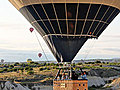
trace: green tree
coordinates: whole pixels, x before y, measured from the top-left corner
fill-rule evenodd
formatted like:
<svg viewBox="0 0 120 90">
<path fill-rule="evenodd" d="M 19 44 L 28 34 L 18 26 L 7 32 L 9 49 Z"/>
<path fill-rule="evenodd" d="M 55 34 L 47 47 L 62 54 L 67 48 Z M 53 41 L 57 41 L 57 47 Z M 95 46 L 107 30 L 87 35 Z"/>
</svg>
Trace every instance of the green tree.
<svg viewBox="0 0 120 90">
<path fill-rule="evenodd" d="M 47 63 L 46 66 L 50 66 L 50 63 Z"/>
<path fill-rule="evenodd" d="M 3 70 L 0 70 L 0 73 L 3 73 Z"/>
<path fill-rule="evenodd" d="M 4 68 L 3 71 L 7 71 L 7 68 Z"/>
<path fill-rule="evenodd" d="M 27 65 L 25 63 L 21 63 L 20 66 L 25 67 Z"/>
<path fill-rule="evenodd" d="M 77 63 L 77 65 L 82 65 L 82 63 Z"/>
<path fill-rule="evenodd" d="M 28 66 L 24 68 L 25 70 L 29 70 L 30 67 Z"/>
<path fill-rule="evenodd" d="M 45 69 L 41 68 L 40 67 L 39 71 L 43 71 Z"/>
<path fill-rule="evenodd" d="M 10 65 L 9 68 L 14 68 L 14 66 L 12 65 Z"/>
<path fill-rule="evenodd" d="M 39 63 L 38 62 L 34 62 L 34 64 L 38 65 Z"/>
<path fill-rule="evenodd" d="M 27 74 L 32 75 L 34 74 L 34 71 L 27 71 Z"/>
<path fill-rule="evenodd" d="M 12 72 L 14 70 L 12 69 L 7 69 L 7 72 Z"/>
<path fill-rule="evenodd" d="M 29 70 L 33 70 L 33 68 L 29 67 L 28 71 Z"/>
<path fill-rule="evenodd" d="M 31 63 L 30 61 L 30 64 L 34 64 L 33 60 Z"/>
<path fill-rule="evenodd" d="M 50 68 L 48 67 L 45 69 L 50 70 Z"/>
<path fill-rule="evenodd" d="M 55 64 L 54 63 L 50 63 L 50 66 L 54 66 Z"/>
<path fill-rule="evenodd" d="M 57 66 L 59 66 L 58 62 L 56 65 Z"/>
<path fill-rule="evenodd" d="M 18 66 L 19 64 L 17 61 L 14 65 L 14 66 Z"/>
<path fill-rule="evenodd" d="M 23 74 L 24 68 L 23 67 L 18 69 L 21 70 L 22 75 Z"/>
<path fill-rule="evenodd" d="M 100 63 L 102 62 L 98 60 L 94 63 Z"/>
<path fill-rule="evenodd" d="M 16 71 L 19 69 L 15 68 L 12 70 L 16 72 Z"/>
<path fill-rule="evenodd" d="M 57 66 L 53 66 L 53 69 L 57 69 Z"/>
</svg>

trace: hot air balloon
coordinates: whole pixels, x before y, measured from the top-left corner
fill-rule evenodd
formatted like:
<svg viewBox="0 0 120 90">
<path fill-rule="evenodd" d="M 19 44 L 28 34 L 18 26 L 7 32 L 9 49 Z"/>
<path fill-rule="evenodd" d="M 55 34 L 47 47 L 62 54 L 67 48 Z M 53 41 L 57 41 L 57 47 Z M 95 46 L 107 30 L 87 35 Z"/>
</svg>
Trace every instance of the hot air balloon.
<svg viewBox="0 0 120 90">
<path fill-rule="evenodd" d="M 73 0 L 26 0 L 9 0 L 25 17 L 34 27 L 43 38 L 52 52 L 58 62 L 71 62 L 74 58 L 78 52 L 84 44 L 89 38 L 98 38 L 101 34 L 112 21 L 119 13 L 120 11 L 120 0 Z"/>
<path fill-rule="evenodd" d="M 107 27 L 120 12 L 120 0 L 9 0 L 24 16 L 38 32 L 43 38 L 53 54 L 58 62 L 71 62 L 87 40 L 91 38 L 98 38 Z M 69 89 L 71 87 L 66 87 L 66 85 L 65 84 L 61 86 L 62 85 L 55 84 L 56 86 L 60 86 L 59 88 L 63 87 L 66 88 L 62 90 L 69 90 Z M 71 90 L 77 90 L 78 87 L 74 87 L 73 89 L 70 89 Z M 82 87 L 82 90 L 89 90 L 85 87 Z M 54 87 L 55 90 L 58 90 L 58 87 Z M 83 82 L 78 81 L 74 81 L 76 82 L 83 83 Z M 73 83 L 73 81 L 68 81 L 71 83 Z M 56 84 L 59 81 L 55 81 Z M 64 83 L 66 82 L 61 82 Z"/>
<path fill-rule="evenodd" d="M 29 29 L 31 33 L 32 32 L 35 30 L 32 28 Z"/>
<path fill-rule="evenodd" d="M 41 53 L 38 54 L 39 58 L 43 55 Z"/>
</svg>

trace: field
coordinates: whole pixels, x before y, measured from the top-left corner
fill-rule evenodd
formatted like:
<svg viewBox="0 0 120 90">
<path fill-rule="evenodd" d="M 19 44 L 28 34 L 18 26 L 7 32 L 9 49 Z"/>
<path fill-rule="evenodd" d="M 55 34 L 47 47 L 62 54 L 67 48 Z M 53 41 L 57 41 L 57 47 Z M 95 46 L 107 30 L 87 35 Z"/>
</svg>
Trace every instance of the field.
<svg viewBox="0 0 120 90">
<path fill-rule="evenodd" d="M 58 64 L 50 63 L 42 63 L 40 64 L 36 62 L 23 63 L 19 63 L 17 62 L 12 65 L 1 65 L 0 72 L 0 80 L 9 80 L 13 81 L 17 80 L 22 82 L 23 83 L 27 81 L 28 82 L 44 82 L 51 81 L 48 83 L 52 83 L 52 81 L 57 73 L 59 65 Z M 85 70 L 88 72 L 92 69 L 102 77 L 107 77 L 109 75 L 114 76 L 120 74 L 119 71 L 112 67 L 112 66 L 116 67 L 117 65 L 119 68 L 120 63 L 108 63 L 108 62 L 106 63 L 98 61 L 94 62 L 89 62 L 84 64 L 80 63 L 75 64 L 71 64 L 74 68 L 72 69 L 77 70 L 79 70 L 81 67 L 84 71 Z M 107 74 L 105 73 L 103 72 L 107 72 Z"/>
</svg>

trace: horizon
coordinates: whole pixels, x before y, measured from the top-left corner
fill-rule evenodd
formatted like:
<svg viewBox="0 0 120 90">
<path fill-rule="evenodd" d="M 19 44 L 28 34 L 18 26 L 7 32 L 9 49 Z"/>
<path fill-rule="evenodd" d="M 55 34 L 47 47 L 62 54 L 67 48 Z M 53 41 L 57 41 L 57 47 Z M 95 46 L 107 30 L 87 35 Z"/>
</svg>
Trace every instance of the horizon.
<svg viewBox="0 0 120 90">
<path fill-rule="evenodd" d="M 42 51 L 40 48 L 36 38 L 34 34 L 29 31 L 29 28 L 32 27 L 26 19 L 16 10 L 12 4 L 10 4 L 8 0 L 4 0 L 4 1 L 1 0 L 0 3 L 0 8 L 1 12 L 0 17 L 0 42 L 0 60 L 3 59 L 10 62 L 14 61 L 18 62 L 19 61 L 25 61 L 29 58 L 33 59 L 34 60 L 45 60 L 45 56 L 43 55 L 40 59 L 37 55 L 39 54 L 37 53 L 42 53 Z M 120 58 L 120 29 L 119 31 L 120 25 L 120 14 L 119 14 L 106 29 L 98 39 L 99 40 L 94 39 L 96 40 L 92 39 L 88 40 L 79 52 L 74 59 L 74 60 L 79 59 L 99 58 Z M 37 32 L 37 37 L 38 35 L 39 39 L 41 42 L 45 52 L 49 60 L 56 60 L 40 35 Z"/>
<path fill-rule="evenodd" d="M 84 61 L 82 60 L 87 61 L 94 61 L 99 60 L 104 61 L 109 60 L 107 61 L 112 60 L 117 61 L 115 60 L 120 61 L 120 58 L 101 58 L 103 59 L 99 58 L 91 58 L 89 59 L 75 59 L 71 62 L 78 61 Z M 34 61 L 32 58 L 32 62 L 57 62 L 56 60 L 49 60 L 51 61 L 47 60 L 49 61 L 44 60 L 38 61 L 40 60 L 36 60 Z M 6 61 L 3 62 L 5 63 L 16 63 L 14 62 L 22 63 L 27 62 L 27 60 L 25 61 L 15 61 L 11 62 L 10 60 L 10 62 Z M 30 58 L 29 57 L 29 59 L 30 59 Z M 0 61 L 0 63 L 1 63 L 1 62 Z"/>
</svg>

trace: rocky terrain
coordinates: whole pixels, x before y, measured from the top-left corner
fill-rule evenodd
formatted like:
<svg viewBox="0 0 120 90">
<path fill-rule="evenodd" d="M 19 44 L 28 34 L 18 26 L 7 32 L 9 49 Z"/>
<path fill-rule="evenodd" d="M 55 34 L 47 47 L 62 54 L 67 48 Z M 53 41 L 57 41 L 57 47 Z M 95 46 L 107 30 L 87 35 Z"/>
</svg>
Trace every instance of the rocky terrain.
<svg viewBox="0 0 120 90">
<path fill-rule="evenodd" d="M 87 73 L 88 75 L 87 74 L 88 82 L 88 86 L 91 87 L 95 87 L 96 89 L 94 90 L 111 90 L 109 89 L 114 90 L 120 90 L 117 88 L 120 88 L 120 78 L 118 79 L 114 79 L 117 77 L 114 77 L 120 75 L 120 71 L 117 69 L 90 69 L 90 71 L 89 69 Z M 29 83 L 27 87 L 27 83 L 26 85 L 18 84 L 13 83 L 8 81 L 6 82 L 1 82 L 0 85 L 0 90 L 28 90 L 32 90 L 32 88 L 41 88 L 41 90 L 47 90 L 47 87 L 39 86 L 42 85 L 51 85 L 49 84 L 53 82 L 51 78 L 51 80 L 44 79 L 47 77 L 48 79 L 48 77 L 54 77 L 55 74 L 53 74 L 53 76 L 51 76 L 51 73 L 50 76 L 48 74 L 47 76 L 43 75 L 39 75 L 39 77 L 42 77 L 42 80 L 44 78 L 43 82 L 39 83 L 38 85 L 36 84 L 37 85 L 33 84 L 31 87 L 31 89 L 29 87 L 28 89 Z M 110 81 L 114 80 L 112 83 L 108 84 L 105 83 L 109 82 L 110 79 Z M 97 89 L 98 86 L 99 87 L 103 87 L 103 86 L 105 87 L 101 89 Z M 51 89 L 52 90 L 52 87 L 50 87 Z M 36 77 L 38 77 L 37 75 Z M 91 88 L 90 90 L 92 90 Z M 108 88 L 105 88 L 106 87 Z"/>
<path fill-rule="evenodd" d="M 116 69 L 91 69 L 88 73 L 89 76 L 96 76 L 100 77 L 104 78 L 102 77 L 108 77 L 106 78 L 110 77 L 113 77 L 119 75 L 120 75 L 120 70 Z"/>
<path fill-rule="evenodd" d="M 109 86 L 114 90 L 120 90 L 120 78 L 113 80 L 113 82 L 112 83 L 107 86 Z"/>
<path fill-rule="evenodd" d="M 94 89 L 93 88 L 89 90 L 119 90 L 120 90 L 120 80 L 119 76 L 120 74 L 120 70 L 119 69 L 115 69 L 111 68 L 113 69 L 92 69 L 89 71 L 88 72 L 88 83 L 89 87 L 94 87 Z"/>
<path fill-rule="evenodd" d="M 30 90 L 28 87 L 24 86 L 23 86 L 20 84 L 16 84 L 9 81 L 0 81 L 0 90 Z"/>
<path fill-rule="evenodd" d="M 51 86 L 37 85 L 35 84 L 30 87 L 32 88 L 28 88 L 29 86 L 28 85 L 24 86 L 25 85 L 18 84 L 8 81 L 0 81 L 0 90 L 53 90 L 53 87 Z"/>
</svg>

